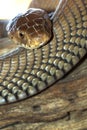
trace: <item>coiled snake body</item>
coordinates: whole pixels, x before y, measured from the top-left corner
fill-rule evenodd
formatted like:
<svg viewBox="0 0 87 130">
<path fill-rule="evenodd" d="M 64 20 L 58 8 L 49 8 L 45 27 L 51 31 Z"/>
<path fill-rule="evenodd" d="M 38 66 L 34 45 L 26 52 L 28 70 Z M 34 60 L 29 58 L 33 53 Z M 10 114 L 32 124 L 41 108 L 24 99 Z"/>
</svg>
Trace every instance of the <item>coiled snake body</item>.
<svg viewBox="0 0 87 130">
<path fill-rule="evenodd" d="M 61 78 L 76 65 L 85 54 L 86 54 L 87 50 L 87 0 L 67 0 L 66 3 L 65 7 L 59 13 L 59 9 L 57 9 L 53 19 L 53 21 L 52 19 L 53 25 L 52 29 L 53 35 L 52 39 L 45 45 L 40 47 L 41 48 L 31 50 L 27 49 L 24 49 L 16 54 L 8 57 L 6 57 L 0 60 L 0 104 L 4 104 L 13 102 L 27 98 L 40 92 L 48 87 Z M 49 39 L 45 41 L 47 42 Z"/>
</svg>

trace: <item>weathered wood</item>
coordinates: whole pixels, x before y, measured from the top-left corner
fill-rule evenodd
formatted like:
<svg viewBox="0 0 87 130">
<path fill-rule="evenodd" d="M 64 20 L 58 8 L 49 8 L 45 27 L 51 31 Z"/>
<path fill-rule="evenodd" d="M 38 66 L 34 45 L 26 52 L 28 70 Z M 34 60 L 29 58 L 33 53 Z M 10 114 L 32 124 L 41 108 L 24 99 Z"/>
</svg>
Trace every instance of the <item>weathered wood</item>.
<svg viewBox="0 0 87 130">
<path fill-rule="evenodd" d="M 0 129 L 9 130 L 55 130 L 84 130 L 82 129 L 87 130 L 87 54 L 78 65 L 67 75 L 61 80 L 56 83 L 52 86 L 40 94 L 25 100 L 12 104 L 1 106 L 0 107 Z"/>
<path fill-rule="evenodd" d="M 39 0 L 33 0 L 29 3 L 29 7 L 27 8 L 39 8 L 44 9 L 48 12 L 50 12 L 54 11 L 59 2 L 59 0 L 55 0 L 55 3 L 54 0 L 48 0 L 44 2 L 45 1 Z"/>
<path fill-rule="evenodd" d="M 0 38 L 5 37 L 7 36 L 6 25 L 7 27 L 8 20 L 0 20 Z"/>
</svg>

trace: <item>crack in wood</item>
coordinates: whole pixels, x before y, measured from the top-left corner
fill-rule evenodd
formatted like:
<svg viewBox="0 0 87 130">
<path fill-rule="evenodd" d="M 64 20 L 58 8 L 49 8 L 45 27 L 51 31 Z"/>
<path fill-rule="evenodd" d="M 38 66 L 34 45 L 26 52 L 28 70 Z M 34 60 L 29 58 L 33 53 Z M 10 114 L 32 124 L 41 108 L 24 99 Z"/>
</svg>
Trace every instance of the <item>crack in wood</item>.
<svg viewBox="0 0 87 130">
<path fill-rule="evenodd" d="M 10 123 L 4 126 L 0 127 L 1 130 L 2 130 L 11 126 L 14 126 L 19 124 L 19 122 L 13 122 L 15 123 Z"/>
</svg>

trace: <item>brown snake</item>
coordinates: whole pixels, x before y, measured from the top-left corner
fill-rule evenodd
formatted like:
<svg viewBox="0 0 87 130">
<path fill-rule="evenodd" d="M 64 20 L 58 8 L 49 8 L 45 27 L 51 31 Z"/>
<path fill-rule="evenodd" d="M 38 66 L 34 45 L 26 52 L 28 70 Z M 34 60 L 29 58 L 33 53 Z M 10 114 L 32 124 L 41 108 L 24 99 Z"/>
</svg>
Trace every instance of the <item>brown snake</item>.
<svg viewBox="0 0 87 130">
<path fill-rule="evenodd" d="M 32 49 L 39 48 L 39 47 L 44 45 L 45 44 L 50 40 L 51 36 L 51 31 L 52 26 L 51 21 L 46 11 L 42 10 L 43 9 L 30 8 L 26 13 L 22 14 L 21 14 L 17 16 L 9 22 L 8 26 L 7 24 L 7 29 L 8 35 L 14 42 L 16 44 L 20 47 L 20 46 L 25 48 L 28 49 Z"/>
<path fill-rule="evenodd" d="M 0 104 L 4 104 L 13 102 L 21 100 L 34 95 L 37 94 L 51 85 L 61 78 L 75 66 L 86 53 L 87 51 L 87 0 L 67 0 L 65 7 L 60 11 L 60 10 L 59 6 L 55 13 L 54 11 L 52 22 L 53 24 L 52 30 L 53 32 L 53 36 L 51 40 L 45 45 L 37 49 L 30 50 L 28 49 L 22 49 L 24 50 L 18 52 L 17 54 L 11 55 L 0 60 Z"/>
</svg>

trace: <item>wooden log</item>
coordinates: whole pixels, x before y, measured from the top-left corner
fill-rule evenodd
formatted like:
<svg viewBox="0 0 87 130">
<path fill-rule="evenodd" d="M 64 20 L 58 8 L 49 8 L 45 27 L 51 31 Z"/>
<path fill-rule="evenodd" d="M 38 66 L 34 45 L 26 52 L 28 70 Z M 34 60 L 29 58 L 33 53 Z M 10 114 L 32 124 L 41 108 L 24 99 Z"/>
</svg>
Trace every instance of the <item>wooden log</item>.
<svg viewBox="0 0 87 130">
<path fill-rule="evenodd" d="M 82 60 L 75 68 L 59 81 L 57 82 L 46 90 L 35 96 L 19 102 L 2 106 L 0 106 L 0 129 L 9 130 L 70 130 L 87 130 L 87 54 Z"/>
<path fill-rule="evenodd" d="M 8 36 L 7 35 L 6 27 L 8 23 L 8 20 L 0 20 L 0 38 Z"/>
</svg>

